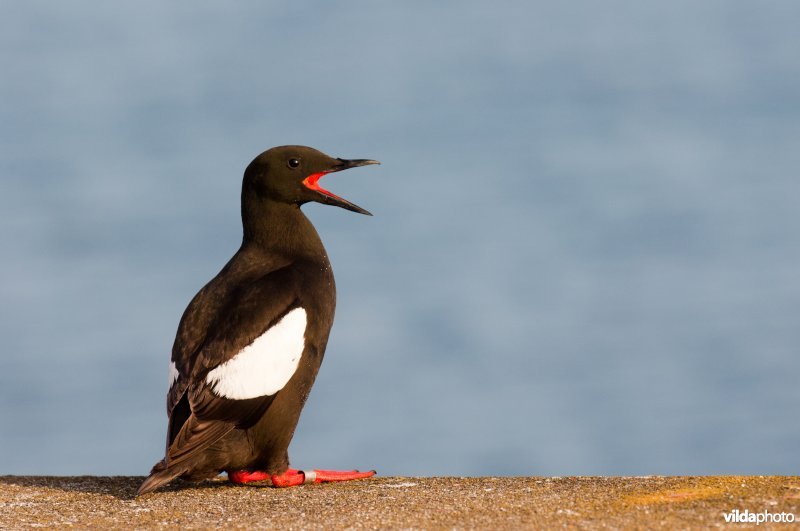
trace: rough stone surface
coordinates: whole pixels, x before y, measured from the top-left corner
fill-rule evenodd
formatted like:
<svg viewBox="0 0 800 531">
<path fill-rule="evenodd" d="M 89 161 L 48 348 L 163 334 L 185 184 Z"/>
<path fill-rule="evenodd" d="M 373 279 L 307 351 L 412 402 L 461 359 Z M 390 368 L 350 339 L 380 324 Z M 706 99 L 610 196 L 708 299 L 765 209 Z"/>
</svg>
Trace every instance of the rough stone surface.
<svg viewBox="0 0 800 531">
<path fill-rule="evenodd" d="M 215 527 L 305 529 L 358 528 L 505 528 L 582 528 L 683 529 L 733 526 L 745 529 L 756 524 L 725 524 L 723 513 L 736 509 L 749 512 L 792 513 L 799 522 L 794 524 L 760 524 L 757 529 L 800 527 L 800 477 L 741 477 L 566 477 L 560 478 L 388 477 L 352 482 L 276 489 L 262 483 L 236 487 L 221 479 L 198 484 L 177 483 L 165 489 L 137 498 L 133 497 L 142 477 L 30 477 L 0 476 L 0 529 L 13 529 L 33 527 L 122 528 L 178 527 L 191 529 Z"/>
</svg>

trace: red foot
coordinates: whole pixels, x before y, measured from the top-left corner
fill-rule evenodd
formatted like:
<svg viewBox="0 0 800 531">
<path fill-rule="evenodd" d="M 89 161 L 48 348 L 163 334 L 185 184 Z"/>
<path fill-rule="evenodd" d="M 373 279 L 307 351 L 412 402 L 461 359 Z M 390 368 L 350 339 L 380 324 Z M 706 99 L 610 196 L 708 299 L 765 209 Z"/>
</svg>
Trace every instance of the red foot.
<svg viewBox="0 0 800 531">
<path fill-rule="evenodd" d="M 281 488 L 301 485 L 305 483 L 312 483 L 335 482 L 368 478 L 375 475 L 375 471 L 362 472 L 356 471 L 337 471 L 321 470 L 301 471 L 289 468 L 284 474 L 276 475 L 271 475 L 262 471 L 250 471 L 244 470 L 232 471 L 228 471 L 228 476 L 230 481 L 237 484 L 242 484 L 257 481 L 263 481 L 267 479 L 271 479 L 273 486 Z"/>
<path fill-rule="evenodd" d="M 232 471 L 228 470 L 227 473 L 230 481 L 236 484 L 243 484 L 256 481 L 263 481 L 269 479 L 270 475 L 265 472 L 259 471 L 254 471 L 240 470 Z"/>
</svg>

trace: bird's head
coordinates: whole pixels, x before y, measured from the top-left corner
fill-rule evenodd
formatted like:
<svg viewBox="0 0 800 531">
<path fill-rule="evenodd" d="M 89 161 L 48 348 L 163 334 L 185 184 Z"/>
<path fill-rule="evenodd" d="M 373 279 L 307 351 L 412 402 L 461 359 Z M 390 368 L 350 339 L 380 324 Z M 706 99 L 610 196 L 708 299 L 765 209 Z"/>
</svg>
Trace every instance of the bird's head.
<svg viewBox="0 0 800 531">
<path fill-rule="evenodd" d="M 355 212 L 367 215 L 371 215 L 368 211 L 322 188 L 318 181 L 326 174 L 360 166 L 379 164 L 378 161 L 366 159 L 344 159 L 331 157 L 313 148 L 302 146 L 280 146 L 268 150 L 262 153 L 251 162 L 245 171 L 243 193 L 253 193 L 263 198 L 282 203 L 301 205 L 310 201 L 337 206 Z"/>
</svg>

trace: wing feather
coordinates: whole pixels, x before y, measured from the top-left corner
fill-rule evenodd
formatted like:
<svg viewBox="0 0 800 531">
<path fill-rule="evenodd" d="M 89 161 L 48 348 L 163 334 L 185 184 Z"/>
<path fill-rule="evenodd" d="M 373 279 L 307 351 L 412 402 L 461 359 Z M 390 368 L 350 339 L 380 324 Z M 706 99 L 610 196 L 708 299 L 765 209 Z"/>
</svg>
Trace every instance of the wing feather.
<svg viewBox="0 0 800 531">
<path fill-rule="evenodd" d="M 216 394 L 207 380 L 208 373 L 230 360 L 277 323 L 288 313 L 299 306 L 297 274 L 292 267 L 285 267 L 255 282 L 251 282 L 229 291 L 229 298 L 220 308 L 200 343 L 190 341 L 186 346 L 195 348 L 193 353 L 188 352 L 179 340 L 182 331 L 180 327 L 172 357 L 180 374 L 168 393 L 168 410 L 170 414 L 170 429 L 166 462 L 169 467 L 177 466 L 208 448 L 235 428 L 246 429 L 259 420 L 272 402 L 275 394 L 239 400 L 230 399 Z M 175 407 L 184 399 L 188 401 L 189 415 L 177 418 L 182 408 Z M 185 314 L 181 322 L 193 323 L 192 317 Z"/>
</svg>

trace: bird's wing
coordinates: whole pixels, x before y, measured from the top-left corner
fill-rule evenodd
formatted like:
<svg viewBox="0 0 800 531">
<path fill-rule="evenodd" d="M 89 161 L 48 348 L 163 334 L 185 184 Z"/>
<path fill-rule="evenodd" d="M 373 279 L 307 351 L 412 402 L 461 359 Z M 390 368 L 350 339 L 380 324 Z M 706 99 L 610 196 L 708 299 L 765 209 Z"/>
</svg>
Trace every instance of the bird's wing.
<svg viewBox="0 0 800 531">
<path fill-rule="evenodd" d="M 234 290 L 212 323 L 190 366 L 183 364 L 186 375 L 181 374 L 175 383 L 177 391 L 171 408 L 167 455 L 167 466 L 177 465 L 208 447 L 235 428 L 247 428 L 258 420 L 271 403 L 276 393 L 284 387 L 296 370 L 305 346 L 306 312 L 298 297 L 298 280 L 294 269 L 288 267 L 271 273 L 260 280 Z"/>
<path fill-rule="evenodd" d="M 185 394 L 190 382 L 189 377 L 200 350 L 223 310 L 226 306 L 225 295 L 225 285 L 221 278 L 221 273 L 201 289 L 190 302 L 181 318 L 173 347 L 169 369 L 170 382 L 167 397 L 167 411 L 168 417 L 172 418 L 174 408 L 178 405 Z"/>
</svg>

